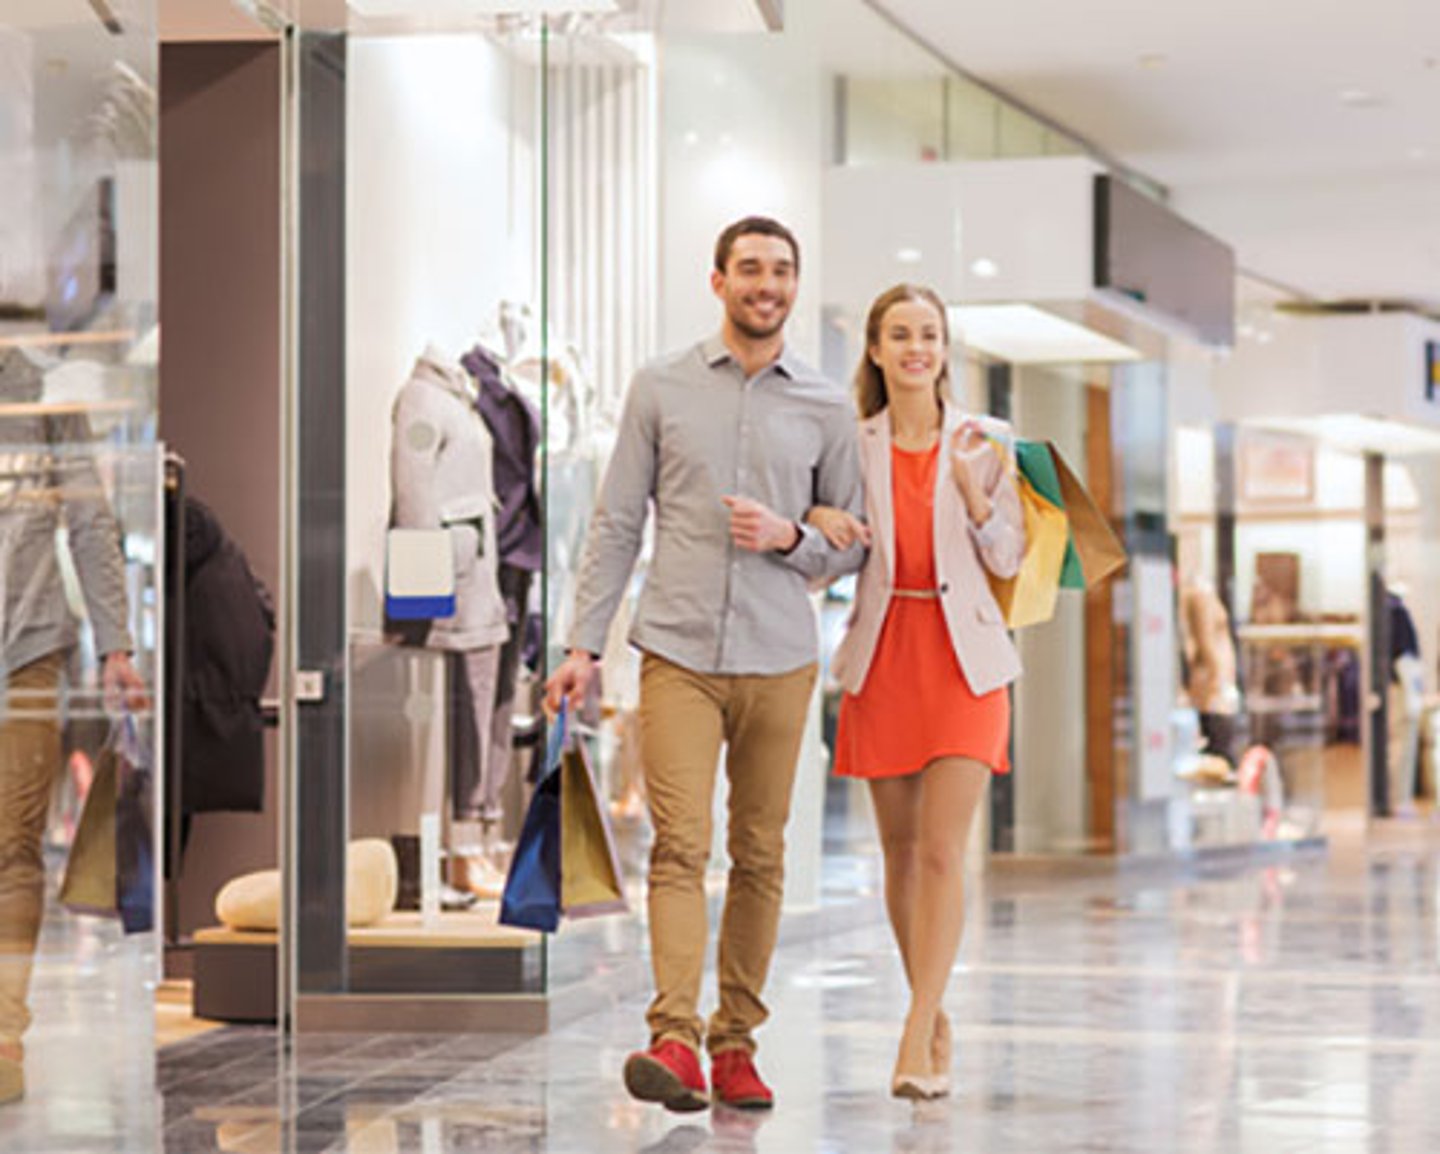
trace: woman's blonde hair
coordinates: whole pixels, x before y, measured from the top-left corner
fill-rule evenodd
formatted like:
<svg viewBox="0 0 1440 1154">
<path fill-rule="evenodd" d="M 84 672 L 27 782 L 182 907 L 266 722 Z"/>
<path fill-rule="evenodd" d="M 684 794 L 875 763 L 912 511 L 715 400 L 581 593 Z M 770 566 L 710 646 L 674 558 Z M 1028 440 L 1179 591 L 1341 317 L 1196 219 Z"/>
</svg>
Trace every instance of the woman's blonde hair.
<svg viewBox="0 0 1440 1154">
<path fill-rule="evenodd" d="M 875 415 L 887 406 L 889 398 L 883 374 L 871 357 L 871 350 L 878 344 L 885 315 L 895 303 L 914 301 L 927 303 L 935 309 L 939 318 L 945 359 L 936 382 L 937 401 L 943 402 L 948 394 L 950 341 L 946 308 L 938 293 L 926 286 L 902 283 L 894 286 L 879 295 L 870 308 L 865 328 L 865 347 L 854 378 L 857 406 L 862 417 L 867 418 Z"/>
</svg>

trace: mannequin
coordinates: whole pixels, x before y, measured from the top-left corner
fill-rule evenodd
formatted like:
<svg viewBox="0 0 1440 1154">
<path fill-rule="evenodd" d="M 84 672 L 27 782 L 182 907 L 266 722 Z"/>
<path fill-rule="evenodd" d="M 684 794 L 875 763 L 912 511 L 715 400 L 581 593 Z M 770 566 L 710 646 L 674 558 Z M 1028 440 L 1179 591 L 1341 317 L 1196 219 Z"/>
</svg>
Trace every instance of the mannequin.
<svg viewBox="0 0 1440 1154">
<path fill-rule="evenodd" d="M 1201 733 L 1206 737 L 1208 751 L 1234 764 L 1235 719 L 1240 707 L 1236 653 L 1228 612 L 1210 580 L 1201 573 L 1186 577 L 1181 597 L 1181 625 L 1187 671 L 1187 693 L 1200 718 Z"/>
<path fill-rule="evenodd" d="M 432 343 L 423 352 L 396 398 L 392 414 L 392 527 L 448 529 L 454 558 L 456 607 L 453 616 L 421 623 L 421 629 L 405 637 L 410 642 L 452 654 L 450 723 L 467 734 L 460 747 L 473 750 L 475 765 L 461 774 L 467 786 L 472 778 L 483 791 L 492 773 L 488 750 L 501 648 L 510 635 L 505 603 L 499 588 L 492 438 L 477 409 L 475 386 L 458 364 Z M 451 806 L 464 810 L 470 803 L 455 792 L 456 766 L 452 765 Z M 444 785 L 426 794 L 444 794 Z"/>
<path fill-rule="evenodd" d="M 540 417 L 534 406 L 507 380 L 500 356 L 483 344 L 478 344 L 460 360 L 476 388 L 476 408 L 491 435 L 494 448 L 494 483 L 497 507 L 498 583 L 505 604 L 510 636 L 500 651 L 494 687 L 491 727 L 478 735 L 489 747 L 483 760 L 489 771 L 469 794 L 473 815 L 481 821 L 484 839 L 489 842 L 501 817 L 501 794 L 509 775 L 513 753 L 512 723 L 517 677 L 532 581 L 544 564 L 543 506 L 537 478 L 537 455 L 541 434 Z"/>
</svg>

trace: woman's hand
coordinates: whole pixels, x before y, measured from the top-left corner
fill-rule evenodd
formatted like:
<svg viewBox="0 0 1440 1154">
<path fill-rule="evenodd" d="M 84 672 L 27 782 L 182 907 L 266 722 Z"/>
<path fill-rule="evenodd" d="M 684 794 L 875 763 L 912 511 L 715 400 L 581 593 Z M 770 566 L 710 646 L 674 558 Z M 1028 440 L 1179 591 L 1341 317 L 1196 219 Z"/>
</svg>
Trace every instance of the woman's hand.
<svg viewBox="0 0 1440 1154">
<path fill-rule="evenodd" d="M 847 511 L 827 506 L 815 506 L 804 515 L 806 523 L 818 529 L 833 548 L 844 550 L 857 541 L 867 547 L 872 543 L 870 529 L 866 524 Z"/>
<path fill-rule="evenodd" d="M 967 420 L 953 434 L 950 446 L 950 458 L 953 477 L 965 503 L 969 517 L 977 525 L 982 525 L 988 520 L 992 510 L 992 503 L 985 487 L 985 481 L 998 462 L 994 460 L 996 451 L 977 422 Z"/>
</svg>

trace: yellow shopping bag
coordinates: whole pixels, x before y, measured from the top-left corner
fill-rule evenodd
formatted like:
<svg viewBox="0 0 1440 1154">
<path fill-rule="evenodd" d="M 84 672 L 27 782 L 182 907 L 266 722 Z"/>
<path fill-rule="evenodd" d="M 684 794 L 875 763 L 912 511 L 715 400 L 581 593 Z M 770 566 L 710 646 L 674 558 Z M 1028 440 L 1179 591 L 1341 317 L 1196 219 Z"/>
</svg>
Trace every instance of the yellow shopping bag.
<svg viewBox="0 0 1440 1154">
<path fill-rule="evenodd" d="M 1026 547 L 1019 571 L 1011 578 L 1000 578 L 987 573 L 991 589 L 1009 628 L 1015 629 L 1049 620 L 1054 615 L 1070 533 L 1069 520 L 1064 510 L 1041 494 L 1028 477 L 1021 473 L 1016 478 L 1024 519 Z"/>
</svg>

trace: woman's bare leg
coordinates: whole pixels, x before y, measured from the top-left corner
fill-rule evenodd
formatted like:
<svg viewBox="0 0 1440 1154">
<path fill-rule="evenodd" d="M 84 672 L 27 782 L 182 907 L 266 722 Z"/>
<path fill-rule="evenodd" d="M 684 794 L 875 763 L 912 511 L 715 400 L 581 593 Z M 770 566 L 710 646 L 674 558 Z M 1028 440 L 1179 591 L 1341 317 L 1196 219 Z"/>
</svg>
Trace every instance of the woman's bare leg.
<svg viewBox="0 0 1440 1154">
<path fill-rule="evenodd" d="M 920 773 L 913 875 L 906 883 L 911 893 L 900 902 L 905 911 L 908 951 L 904 951 L 911 988 L 911 1002 L 900 1047 L 898 1068 L 908 1072 L 926 1072 L 931 1066 L 931 1048 L 948 981 L 958 951 L 964 924 L 964 861 L 973 818 L 990 776 L 990 770 L 979 762 L 958 757 L 934 760 Z"/>
<path fill-rule="evenodd" d="M 910 929 L 916 888 L 920 819 L 919 807 L 921 795 L 920 774 L 912 774 L 894 778 L 874 779 L 869 782 L 884 859 L 884 892 L 887 911 L 907 979 L 907 984 L 911 984 Z"/>
</svg>

